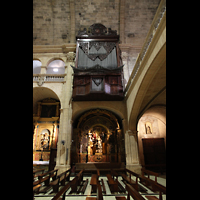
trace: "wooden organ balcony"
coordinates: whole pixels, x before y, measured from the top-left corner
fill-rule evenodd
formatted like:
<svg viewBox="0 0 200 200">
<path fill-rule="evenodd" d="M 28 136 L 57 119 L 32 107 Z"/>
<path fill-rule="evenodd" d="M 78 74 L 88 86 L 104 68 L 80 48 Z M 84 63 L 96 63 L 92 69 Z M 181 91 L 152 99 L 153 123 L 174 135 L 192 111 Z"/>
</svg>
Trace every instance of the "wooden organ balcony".
<svg viewBox="0 0 200 200">
<path fill-rule="evenodd" d="M 83 31 L 79 33 L 77 37 L 76 62 L 75 66 L 70 66 L 74 69 L 73 92 L 73 101 L 118 101 L 123 100 L 124 95 L 123 88 L 123 67 L 121 57 L 121 52 L 118 45 L 119 37 L 116 33 L 117 32 L 107 28 L 101 24 L 94 24 Z"/>
</svg>

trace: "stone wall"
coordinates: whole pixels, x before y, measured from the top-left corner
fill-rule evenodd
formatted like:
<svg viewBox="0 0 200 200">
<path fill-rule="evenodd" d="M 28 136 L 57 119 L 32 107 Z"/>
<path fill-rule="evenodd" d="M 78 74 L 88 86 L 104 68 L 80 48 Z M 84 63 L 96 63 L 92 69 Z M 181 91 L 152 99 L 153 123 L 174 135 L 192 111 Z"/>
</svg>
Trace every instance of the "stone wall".
<svg viewBox="0 0 200 200">
<path fill-rule="evenodd" d="M 126 0 L 125 13 L 125 39 L 125 43 L 129 44 L 130 43 L 134 44 L 136 46 L 141 46 L 144 42 L 146 36 L 150 27 L 155 14 L 157 9 L 160 2 L 160 0 L 143 0 L 145 1 L 137 0 Z"/>
<path fill-rule="evenodd" d="M 78 33 L 78 31 L 90 26 L 95 23 L 101 23 L 107 27 L 117 31 L 120 36 L 120 40 L 123 59 L 123 63 L 125 64 L 124 71 L 124 83 L 126 85 L 134 66 L 135 62 L 143 44 L 148 32 L 160 1 L 161 0 L 145 0 L 141 1 L 137 0 L 68 0 L 33 0 L 33 45 L 62 45 L 76 42 L 75 38 Z"/>
<path fill-rule="evenodd" d="M 123 38 L 121 41 L 122 43 L 131 44 L 135 46 L 142 46 L 160 1 L 161 0 L 145 0 L 143 1 L 135 0 L 69 0 L 33 0 L 33 45 L 60 45 L 75 42 L 75 37 L 79 30 L 89 26 L 95 23 L 102 23 L 107 27 L 117 31 Z M 75 27 L 75 31 L 71 30 Z"/>
<path fill-rule="evenodd" d="M 101 23 L 107 27 L 112 29 L 113 30 L 117 30 L 117 31 L 119 35 L 119 0 L 100 0 L 96 1 L 88 0 L 76 0 L 75 3 L 75 16 L 76 30 L 76 34 L 77 34 L 79 30 L 90 26 L 95 23 Z"/>
<path fill-rule="evenodd" d="M 36 45 L 46 45 L 59 44 L 68 43 L 70 40 L 70 10 L 69 1 L 61 0 L 33 0 L 33 44 Z"/>
</svg>

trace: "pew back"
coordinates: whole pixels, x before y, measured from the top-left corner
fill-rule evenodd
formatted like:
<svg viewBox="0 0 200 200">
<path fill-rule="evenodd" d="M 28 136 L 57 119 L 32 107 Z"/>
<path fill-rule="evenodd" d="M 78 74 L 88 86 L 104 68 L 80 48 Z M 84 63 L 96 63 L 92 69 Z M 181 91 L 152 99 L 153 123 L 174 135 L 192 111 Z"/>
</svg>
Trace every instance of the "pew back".
<svg viewBox="0 0 200 200">
<path fill-rule="evenodd" d="M 135 200 L 146 200 L 137 192 L 138 191 L 134 189 L 130 184 L 126 184 L 126 189 L 128 192 L 127 200 L 130 200 L 130 196 Z"/>
</svg>

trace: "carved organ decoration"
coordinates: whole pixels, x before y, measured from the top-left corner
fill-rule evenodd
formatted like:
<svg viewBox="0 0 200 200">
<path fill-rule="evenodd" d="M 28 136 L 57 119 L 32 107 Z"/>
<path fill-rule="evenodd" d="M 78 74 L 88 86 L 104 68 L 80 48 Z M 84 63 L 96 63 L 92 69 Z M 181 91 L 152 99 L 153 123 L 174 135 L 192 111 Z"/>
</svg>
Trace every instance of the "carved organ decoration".
<svg viewBox="0 0 200 200">
<path fill-rule="evenodd" d="M 92 26 L 79 32 L 77 38 L 76 61 L 75 66 L 71 66 L 74 71 L 73 99 L 74 101 L 79 100 L 123 100 L 123 66 L 121 56 L 121 51 L 119 48 L 119 35 L 117 35 L 117 32 L 110 29 L 101 24 L 93 24 Z M 112 78 L 118 80 L 114 83 L 110 83 Z"/>
<path fill-rule="evenodd" d="M 116 48 L 116 44 L 113 42 L 80 42 L 79 47 L 79 51 L 78 58 L 79 56 L 78 64 L 78 68 L 89 68 L 94 66 L 98 64 L 99 65 L 102 67 L 109 68 L 115 68 L 119 67 L 117 65 Z"/>
</svg>

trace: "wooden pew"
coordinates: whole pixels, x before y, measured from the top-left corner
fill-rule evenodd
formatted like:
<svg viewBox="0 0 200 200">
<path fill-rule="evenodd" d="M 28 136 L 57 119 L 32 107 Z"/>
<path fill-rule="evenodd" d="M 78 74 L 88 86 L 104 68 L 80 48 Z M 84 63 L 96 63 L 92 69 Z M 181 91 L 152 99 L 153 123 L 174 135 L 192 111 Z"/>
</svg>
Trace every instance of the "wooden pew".
<svg viewBox="0 0 200 200">
<path fill-rule="evenodd" d="M 97 180 L 99 178 L 100 174 L 100 172 L 98 168 L 97 170 Z"/>
<path fill-rule="evenodd" d="M 119 176 L 117 172 L 115 170 L 111 169 L 111 173 L 113 180 L 115 176 L 118 181 L 118 176 Z"/>
<path fill-rule="evenodd" d="M 53 193 L 57 193 L 59 189 L 60 184 L 59 186 L 60 182 L 62 186 L 65 186 L 65 183 L 68 176 L 69 177 L 70 174 L 70 170 L 72 169 L 69 169 L 65 171 L 57 176 L 55 180 L 49 183 L 49 186 L 48 186 L 39 192 L 41 193 L 45 193 L 51 188 L 53 188 Z M 69 172 L 69 174 L 67 175 L 66 174 Z M 70 179 L 68 178 L 68 180 Z"/>
<path fill-rule="evenodd" d="M 38 180 L 33 182 L 33 186 L 37 185 L 43 182 L 45 182 L 45 186 L 48 186 L 49 184 L 50 178 L 53 178 L 54 181 L 56 178 L 58 169 L 56 170 L 52 170 L 45 173 L 41 174 L 38 175 Z M 53 173 L 56 172 L 56 174 Z"/>
<path fill-rule="evenodd" d="M 35 173 L 43 171 L 42 172 L 46 169 L 44 167 L 43 169 L 33 170 L 34 175 Z"/>
<path fill-rule="evenodd" d="M 118 177 L 119 175 L 115 170 L 111 169 L 111 173 L 113 180 L 115 176 L 117 178 L 115 180 L 118 184 L 118 192 L 126 192 L 125 188 L 124 188 L 118 180 Z"/>
<path fill-rule="evenodd" d="M 142 173 L 142 176 L 146 177 L 143 175 L 147 174 L 148 175 L 148 179 L 150 179 L 149 175 L 150 176 L 151 175 L 155 176 L 155 181 L 157 184 L 157 178 L 159 175 L 160 174 L 149 170 L 147 170 L 143 168 L 141 169 Z"/>
<path fill-rule="evenodd" d="M 52 170 L 45 173 L 41 174 L 38 175 L 38 177 L 39 179 L 37 181 L 33 182 L 33 196 L 35 192 L 36 193 L 44 193 L 49 189 L 52 187 L 53 187 L 54 192 L 57 192 L 58 190 L 58 188 L 56 188 L 57 182 L 59 180 L 55 180 L 56 179 L 57 171 L 58 170 Z M 40 183 L 45 182 L 45 184 L 47 187 L 40 191 L 39 190 L 42 185 L 42 184 Z M 55 179 L 54 180 L 53 182 L 49 183 L 50 179 L 51 178 Z M 56 172 L 56 174 L 53 173 Z"/>
<path fill-rule="evenodd" d="M 68 183 L 52 198 L 52 200 L 65 200 L 65 195 L 67 191 L 70 187 L 70 182 Z M 61 199 L 60 197 L 63 193 L 63 197 Z"/>
<path fill-rule="evenodd" d="M 106 194 L 106 191 L 103 179 L 100 180 L 102 187 L 102 193 Z M 97 169 L 97 179 L 99 182 L 100 171 L 101 170 Z"/>
<path fill-rule="evenodd" d="M 135 187 L 134 189 L 130 184 L 126 184 L 126 189 L 128 192 L 127 200 L 130 200 L 130 196 L 135 200 L 145 200 L 139 193 L 136 189 L 135 191 Z"/>
<path fill-rule="evenodd" d="M 81 192 L 79 193 L 84 193 L 86 189 L 88 183 L 88 179 L 87 178 L 85 182 L 84 180 L 84 183 L 82 187 L 82 189 L 80 186 L 78 193 Z"/>
<path fill-rule="evenodd" d="M 34 198 L 34 193 L 39 193 L 39 188 L 43 185 L 39 184 L 33 187 L 33 200 Z"/>
<path fill-rule="evenodd" d="M 111 192 L 118 192 L 118 181 L 116 181 L 112 178 L 111 174 L 106 174 L 108 181 L 108 182 Z"/>
<path fill-rule="evenodd" d="M 138 185 L 138 179 L 139 175 L 136 173 L 128 169 L 125 169 L 126 174 L 128 171 L 129 174 L 129 178 L 127 175 L 123 173 L 121 175 L 124 181 L 129 184 L 138 191 L 139 190 Z M 135 176 L 136 177 L 136 181 L 135 181 L 131 179 L 131 175 Z"/>
<path fill-rule="evenodd" d="M 126 200 L 126 197 L 122 196 L 116 196 L 116 198 L 115 196 L 116 200 Z"/>
<path fill-rule="evenodd" d="M 38 176 L 39 180 L 39 183 L 44 182 L 45 182 L 45 186 L 48 186 L 50 181 L 50 179 L 51 177 L 54 181 L 56 179 L 57 175 L 57 173 L 58 169 L 54 169 L 56 170 L 52 170 L 42 174 Z"/>
<path fill-rule="evenodd" d="M 148 170 L 142 170 L 142 172 L 145 172 L 141 175 L 140 175 L 131 171 L 127 169 L 126 170 L 127 172 L 131 172 L 133 174 L 138 175 L 136 176 L 140 179 L 140 183 L 141 183 L 152 191 L 155 192 L 159 192 L 159 200 L 162 200 L 162 193 L 165 194 L 166 194 L 166 187 L 158 183 L 157 182 L 158 173 L 153 172 Z M 153 175 L 155 176 L 155 180 L 150 179 L 148 175 L 148 178 L 144 176 L 144 173 L 148 173 L 149 175 Z M 147 196 L 149 195 L 145 196 L 147 199 L 152 200 L 158 200 L 158 198 L 154 196 Z"/>
<path fill-rule="evenodd" d="M 88 179 L 85 180 L 87 181 L 83 181 L 83 173 L 84 169 L 82 170 L 76 175 L 77 179 L 76 178 L 77 182 L 76 183 L 75 181 L 75 186 L 76 184 L 77 183 L 77 186 L 74 187 L 77 187 L 79 184 L 79 187 L 80 185 L 79 190 L 76 191 L 77 194 L 82 193 L 84 193 L 88 183 Z M 83 182 L 83 186 L 82 184 Z M 75 192 L 74 190 L 73 192 Z"/>
<path fill-rule="evenodd" d="M 35 179 L 36 176 L 37 178 L 39 174 L 36 175 L 36 173 L 41 172 L 40 174 L 43 174 L 45 170 L 44 167 L 43 169 L 33 170 L 33 175 Z"/>
<path fill-rule="evenodd" d="M 141 185 L 142 184 L 154 192 L 160 191 L 164 193 L 165 195 L 166 191 L 166 187 L 165 187 L 162 185 L 158 183 L 157 182 L 157 178 L 159 175 L 158 173 L 143 169 L 140 171 L 142 171 L 142 175 L 139 175 L 140 181 Z M 153 175 L 155 176 L 155 180 L 150 179 L 149 176 L 149 175 Z M 145 177 L 144 175 L 145 173 L 148 174 L 148 177 Z"/>
<path fill-rule="evenodd" d="M 86 199 L 84 200 L 103 200 L 103 198 L 101 186 L 98 180 L 97 182 L 97 197 L 86 197 Z"/>
<path fill-rule="evenodd" d="M 117 199 L 115 200 L 130 200 L 130 196 L 135 200 L 145 200 L 140 194 L 136 189 L 135 191 L 135 187 L 134 189 L 130 184 L 126 183 L 125 182 L 126 186 L 126 189 L 128 193 L 127 198 L 127 199 L 125 198 L 127 197 L 114 197 Z"/>
<path fill-rule="evenodd" d="M 83 171 L 85 170 L 82 170 L 75 176 L 78 177 L 78 183 L 80 186 L 81 181 L 83 181 Z"/>
<path fill-rule="evenodd" d="M 106 194 L 106 191 L 103 179 L 101 179 L 102 189 L 103 187 L 102 193 Z"/>
<path fill-rule="evenodd" d="M 80 185 L 80 184 L 83 179 L 83 173 L 82 175 L 83 171 L 82 169 L 75 177 L 71 182 L 70 180 L 70 185 L 71 189 L 70 193 L 77 193 L 77 186 Z"/>
<path fill-rule="evenodd" d="M 71 172 L 71 168 L 58 175 L 58 177 L 60 177 L 59 183 L 60 182 L 62 186 L 65 186 L 65 182 L 68 181 L 69 181 L 69 179 Z"/>
<path fill-rule="evenodd" d="M 152 191 L 155 192 L 159 192 L 159 200 L 162 200 L 162 194 L 166 194 L 166 187 L 152 180 L 142 176 L 141 175 L 140 179 L 143 185 L 144 185 Z M 147 199 L 152 200 L 158 200 L 158 198 L 154 196 L 147 196 L 149 195 L 145 196 Z"/>
<path fill-rule="evenodd" d="M 96 174 L 92 174 L 90 184 L 92 187 L 92 191 L 90 192 L 94 193 L 92 192 L 96 193 L 97 188 L 98 176 L 97 174 Z"/>
</svg>

